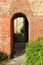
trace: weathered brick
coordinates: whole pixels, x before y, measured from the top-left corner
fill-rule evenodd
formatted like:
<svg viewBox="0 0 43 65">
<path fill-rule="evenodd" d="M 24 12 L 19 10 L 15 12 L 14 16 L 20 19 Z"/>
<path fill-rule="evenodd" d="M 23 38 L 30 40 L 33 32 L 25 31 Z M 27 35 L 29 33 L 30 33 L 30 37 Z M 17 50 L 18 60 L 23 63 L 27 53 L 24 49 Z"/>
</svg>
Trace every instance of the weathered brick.
<svg viewBox="0 0 43 65">
<path fill-rule="evenodd" d="M 12 37 L 13 33 L 12 28 L 13 30 L 13 24 L 12 26 L 13 21 L 11 20 L 14 14 L 14 18 L 16 13 L 21 13 L 25 15 L 28 21 L 29 25 L 28 28 L 29 26 L 28 31 L 29 34 L 28 35 L 28 40 L 34 40 L 39 37 L 43 37 L 43 0 L 0 0 L 0 52 L 3 52 L 9 54 L 7 55 L 11 55 L 12 42 L 13 38 Z M 16 17 L 17 17 L 17 16 L 16 15 Z"/>
</svg>

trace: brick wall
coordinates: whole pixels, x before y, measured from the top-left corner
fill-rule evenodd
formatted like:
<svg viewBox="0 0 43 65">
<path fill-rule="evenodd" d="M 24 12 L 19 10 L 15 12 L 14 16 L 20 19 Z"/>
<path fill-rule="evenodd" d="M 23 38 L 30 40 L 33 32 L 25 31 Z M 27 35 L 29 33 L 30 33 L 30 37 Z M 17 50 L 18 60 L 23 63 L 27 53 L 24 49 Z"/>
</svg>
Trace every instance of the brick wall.
<svg viewBox="0 0 43 65">
<path fill-rule="evenodd" d="M 15 16 L 14 14 L 17 13 L 23 13 L 26 17 L 28 21 L 29 25 L 28 31 L 28 35 L 29 39 L 27 40 L 33 40 L 37 38 L 38 37 L 43 37 L 43 0 L 22 0 L 24 1 L 20 0 L 0 0 L 0 52 L 7 53 L 9 55 L 11 55 L 12 43 L 12 30 L 13 26 L 12 22 L 14 21 L 11 21 L 12 16 L 14 15 Z"/>
</svg>

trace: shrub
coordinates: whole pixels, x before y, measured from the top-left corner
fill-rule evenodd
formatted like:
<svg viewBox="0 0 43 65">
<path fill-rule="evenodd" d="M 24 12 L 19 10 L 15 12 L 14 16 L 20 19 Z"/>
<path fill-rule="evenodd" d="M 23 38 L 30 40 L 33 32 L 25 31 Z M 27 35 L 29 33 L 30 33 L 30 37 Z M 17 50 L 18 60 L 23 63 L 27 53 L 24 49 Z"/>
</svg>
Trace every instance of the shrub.
<svg viewBox="0 0 43 65">
<path fill-rule="evenodd" d="M 8 59 L 8 56 L 6 54 L 0 53 L 0 62 L 6 59 Z"/>
<path fill-rule="evenodd" d="M 28 44 L 27 42 L 26 46 L 25 53 L 25 58 L 26 60 L 25 61 L 26 65 L 43 65 L 43 38 L 39 38 L 35 41 L 28 42 L 30 43 Z"/>
</svg>

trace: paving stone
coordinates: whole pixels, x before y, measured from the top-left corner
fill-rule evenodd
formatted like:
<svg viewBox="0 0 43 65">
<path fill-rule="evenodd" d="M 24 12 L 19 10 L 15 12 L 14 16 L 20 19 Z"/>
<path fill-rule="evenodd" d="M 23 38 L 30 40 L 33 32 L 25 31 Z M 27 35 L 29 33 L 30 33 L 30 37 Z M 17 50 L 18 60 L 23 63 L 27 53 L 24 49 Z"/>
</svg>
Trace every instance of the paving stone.
<svg viewBox="0 0 43 65">
<path fill-rule="evenodd" d="M 25 65 L 24 60 L 24 55 L 23 55 L 16 57 L 11 60 L 9 60 L 8 63 L 7 61 L 5 65 Z"/>
</svg>

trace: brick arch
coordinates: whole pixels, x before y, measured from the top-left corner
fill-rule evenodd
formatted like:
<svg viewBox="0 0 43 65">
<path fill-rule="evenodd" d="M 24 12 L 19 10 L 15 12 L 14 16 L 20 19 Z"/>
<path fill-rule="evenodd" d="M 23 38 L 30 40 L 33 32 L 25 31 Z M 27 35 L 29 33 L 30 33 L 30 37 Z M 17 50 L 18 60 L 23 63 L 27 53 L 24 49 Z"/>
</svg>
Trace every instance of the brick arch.
<svg viewBox="0 0 43 65">
<path fill-rule="evenodd" d="M 23 17 L 27 19 L 26 15 L 22 13 L 16 13 L 12 16 L 11 21 L 16 18 L 19 17 Z"/>
<path fill-rule="evenodd" d="M 27 31 L 29 31 L 29 23 L 28 20 L 25 14 L 22 13 L 15 13 L 12 17 L 11 19 L 11 48 L 12 48 L 12 50 L 11 50 L 11 55 L 12 55 L 12 50 L 13 50 L 13 32 L 14 32 L 14 19 L 18 18 L 18 17 L 23 17 L 25 19 L 25 22 L 26 22 L 25 24 L 28 25 L 27 27 L 28 27 Z M 28 37 L 29 34 L 27 34 L 27 38 L 29 42 L 29 37 Z M 27 33 L 28 33 L 28 32 Z"/>
</svg>

